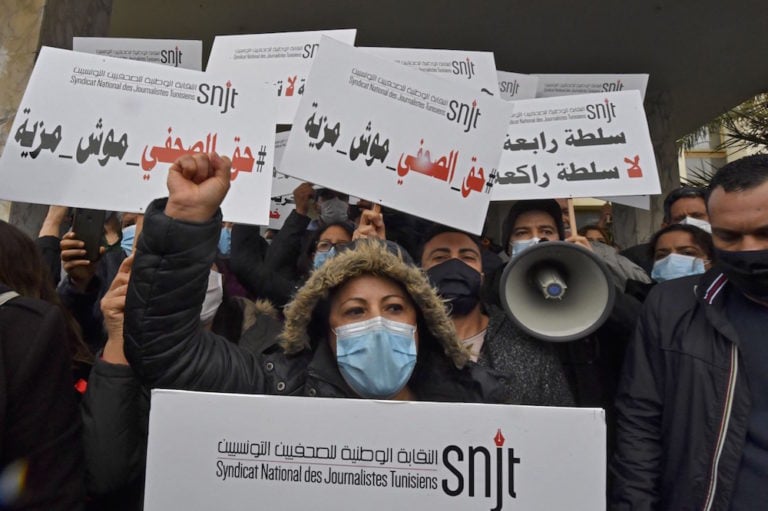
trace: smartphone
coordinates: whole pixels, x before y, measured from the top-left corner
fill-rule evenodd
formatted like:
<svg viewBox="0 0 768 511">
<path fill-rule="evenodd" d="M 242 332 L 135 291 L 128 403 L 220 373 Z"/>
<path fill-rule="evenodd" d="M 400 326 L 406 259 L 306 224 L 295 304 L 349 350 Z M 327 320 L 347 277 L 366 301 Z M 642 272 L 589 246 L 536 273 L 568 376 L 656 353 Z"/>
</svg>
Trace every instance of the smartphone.
<svg viewBox="0 0 768 511">
<path fill-rule="evenodd" d="M 99 259 L 101 242 L 104 235 L 105 211 L 101 210 L 83 209 L 79 208 L 75 210 L 72 229 L 75 234 L 77 239 L 85 243 L 86 257 L 89 261 L 95 261 Z"/>
</svg>

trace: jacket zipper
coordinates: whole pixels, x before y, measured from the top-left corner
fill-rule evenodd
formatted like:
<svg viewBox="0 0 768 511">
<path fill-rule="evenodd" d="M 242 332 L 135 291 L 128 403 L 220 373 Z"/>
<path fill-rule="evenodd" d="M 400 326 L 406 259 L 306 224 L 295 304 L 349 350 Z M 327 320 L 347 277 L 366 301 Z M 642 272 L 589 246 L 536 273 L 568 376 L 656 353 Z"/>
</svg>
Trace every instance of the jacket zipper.
<svg viewBox="0 0 768 511">
<path fill-rule="evenodd" d="M 707 490 L 705 502 L 703 508 L 704 511 L 711 511 L 714 501 L 717 485 L 717 479 L 718 467 L 726 439 L 731 413 L 738 370 L 738 364 L 737 349 L 736 345 L 732 343 L 731 348 L 731 365 L 723 415 L 717 440 L 715 454 L 711 470 L 709 486 Z"/>
</svg>

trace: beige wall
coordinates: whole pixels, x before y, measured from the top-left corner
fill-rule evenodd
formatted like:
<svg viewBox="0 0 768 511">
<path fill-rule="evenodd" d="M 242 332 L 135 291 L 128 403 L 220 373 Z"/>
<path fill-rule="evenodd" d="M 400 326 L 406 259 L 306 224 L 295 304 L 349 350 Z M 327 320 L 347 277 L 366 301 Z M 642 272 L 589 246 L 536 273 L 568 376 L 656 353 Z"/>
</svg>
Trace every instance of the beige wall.
<svg viewBox="0 0 768 511">
<path fill-rule="evenodd" d="M 0 153 L 3 150 L 19 104 L 21 100 L 41 45 L 72 49 L 72 36 L 105 36 L 108 30 L 111 12 L 112 0 L 0 0 L 0 87 Z M 36 235 L 47 208 L 43 206 L 16 203 L 9 209 L 9 205 L 0 200 L 0 219 L 7 219 L 31 235 Z M 54 184 L 41 183 L 42 187 Z"/>
<path fill-rule="evenodd" d="M 45 0 L 0 0 L 0 11 L 3 15 L 0 19 L 0 155 L 3 150 L 17 109 L 33 66 L 39 44 Z M 0 219 L 8 221 L 10 213 L 10 203 L 0 200 Z"/>
</svg>

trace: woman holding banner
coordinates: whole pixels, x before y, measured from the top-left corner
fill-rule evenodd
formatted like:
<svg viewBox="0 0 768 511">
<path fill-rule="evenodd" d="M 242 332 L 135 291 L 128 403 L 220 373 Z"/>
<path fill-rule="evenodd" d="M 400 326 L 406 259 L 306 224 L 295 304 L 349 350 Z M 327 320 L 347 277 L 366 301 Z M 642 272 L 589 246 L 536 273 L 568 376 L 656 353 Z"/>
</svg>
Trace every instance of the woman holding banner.
<svg viewBox="0 0 768 511">
<path fill-rule="evenodd" d="M 468 367 L 469 354 L 458 340 L 443 305 L 421 271 L 408 263 L 399 247 L 374 240 L 360 240 L 315 270 L 285 309 L 285 327 L 277 337 L 278 321 L 268 317 L 261 318 L 247 335 L 261 336 L 263 351 L 253 354 L 201 329 L 198 314 L 206 287 L 207 271 L 215 254 L 221 220 L 219 206 L 228 191 L 230 162 L 213 153 L 184 156 L 172 165 L 168 177 L 169 199 L 153 201 L 147 211 L 126 300 L 125 353 L 133 368 L 147 386 L 223 392 L 335 397 L 456 401 L 494 401 L 495 385 L 476 366 Z"/>
</svg>

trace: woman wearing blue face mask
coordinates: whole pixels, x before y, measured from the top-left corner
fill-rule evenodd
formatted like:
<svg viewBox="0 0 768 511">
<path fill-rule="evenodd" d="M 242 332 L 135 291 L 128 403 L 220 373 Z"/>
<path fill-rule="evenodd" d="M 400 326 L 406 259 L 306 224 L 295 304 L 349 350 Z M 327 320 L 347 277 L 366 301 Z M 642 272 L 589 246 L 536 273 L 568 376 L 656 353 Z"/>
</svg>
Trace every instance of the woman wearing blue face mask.
<svg viewBox="0 0 768 511">
<path fill-rule="evenodd" d="M 468 353 L 458 340 L 443 305 L 420 270 L 404 261 L 390 250 L 397 245 L 371 240 L 357 240 L 351 249 L 343 250 L 316 270 L 285 309 L 286 320 L 280 343 L 287 355 L 301 354 L 310 348 L 313 352 L 310 375 L 305 383 L 311 385 L 308 394 L 403 400 L 475 401 L 482 396 L 473 391 L 469 370 L 461 369 L 468 361 Z"/>
<path fill-rule="evenodd" d="M 340 250 L 352 241 L 353 230 L 352 225 L 347 222 L 342 222 L 331 224 L 321 230 L 316 231 L 315 235 L 311 236 L 304 250 L 304 259 L 298 263 L 305 274 L 320 267 L 329 259 L 336 255 Z"/>
<path fill-rule="evenodd" d="M 713 257 L 714 251 L 711 235 L 705 231 L 692 225 L 672 224 L 656 232 L 650 242 L 654 263 L 651 276 L 654 281 L 659 282 L 703 273 L 710 268 Z"/>
<path fill-rule="evenodd" d="M 210 266 L 216 253 L 221 219 L 220 207 L 229 184 L 229 162 L 216 155 L 197 154 L 180 158 L 169 170 L 169 198 L 156 200 L 146 210 L 143 234 L 139 239 L 125 305 L 124 352 L 135 373 L 148 388 L 161 387 L 203 391 L 354 398 L 413 399 L 440 401 L 494 401 L 497 387 L 477 366 L 468 365 L 469 351 L 459 341 L 443 304 L 421 270 L 405 261 L 400 248 L 378 240 L 359 240 L 315 269 L 283 310 L 284 324 L 276 317 L 260 315 L 239 340 L 255 347 L 250 351 L 202 328 L 199 315 L 207 286 Z M 199 174 L 207 176 L 201 183 L 186 177 Z"/>
</svg>

